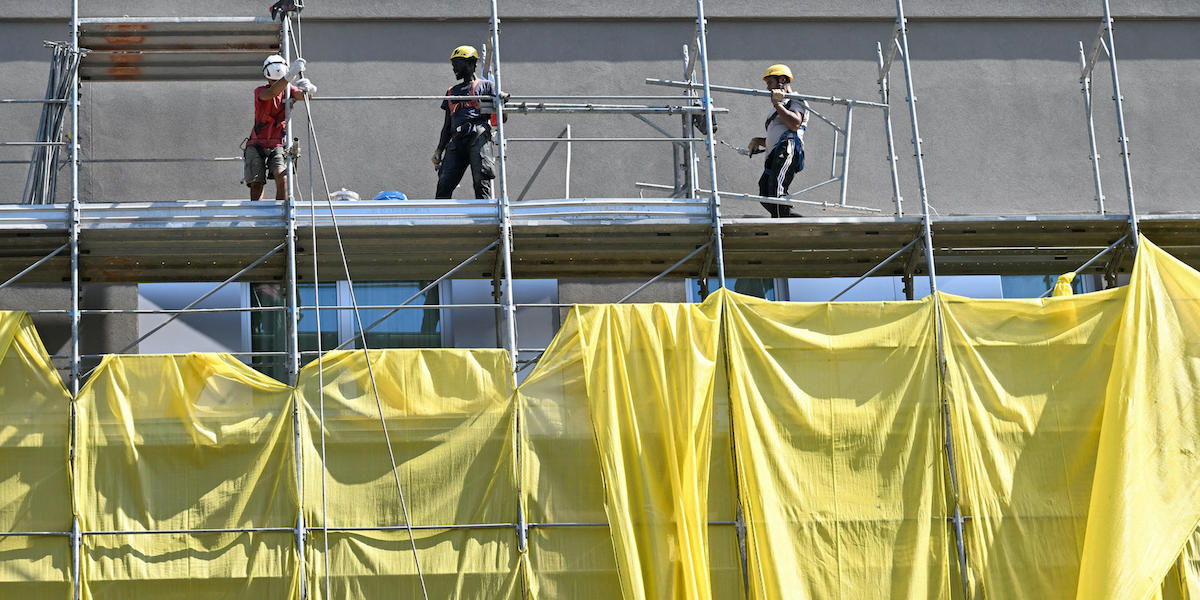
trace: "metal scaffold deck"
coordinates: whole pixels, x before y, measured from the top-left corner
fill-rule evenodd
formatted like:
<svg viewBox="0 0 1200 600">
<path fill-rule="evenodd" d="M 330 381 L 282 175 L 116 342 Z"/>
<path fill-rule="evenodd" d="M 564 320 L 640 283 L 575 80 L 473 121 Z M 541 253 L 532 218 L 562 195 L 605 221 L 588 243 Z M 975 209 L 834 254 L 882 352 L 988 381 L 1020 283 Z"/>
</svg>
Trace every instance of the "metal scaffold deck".
<svg viewBox="0 0 1200 600">
<path fill-rule="evenodd" d="M 80 278 L 87 283 L 219 281 L 256 261 L 279 243 L 285 228 L 282 202 L 232 201 L 83 204 L 80 223 Z M 711 240 L 712 223 L 703 199 L 571 199 L 512 204 L 514 278 L 651 277 Z M 335 201 L 333 205 L 354 279 L 365 281 L 429 280 L 438 277 L 496 240 L 496 205 L 488 200 L 433 200 L 425 201 Z M 728 277 L 857 277 L 920 235 L 920 217 L 738 218 L 721 220 Z M 943 217 L 933 222 L 936 267 L 947 275 L 1043 275 L 1071 271 L 1127 233 L 1128 221 L 1124 215 L 1005 217 Z M 0 281 L 7 280 L 68 242 L 68 205 L 0 208 Z M 1140 218 L 1141 231 L 1187 263 L 1200 268 L 1200 236 L 1194 224 L 1200 215 L 1153 215 Z M 70 259 L 61 251 L 20 279 L 25 283 L 62 283 L 70 280 Z M 285 257 L 276 254 L 244 274 L 247 281 L 271 281 L 284 277 Z M 890 263 L 878 275 L 925 274 L 923 252 Z M 492 278 L 496 248 L 457 272 L 462 278 Z M 668 273 L 672 277 L 701 277 L 706 257 L 703 250 Z M 336 244 L 328 206 L 317 209 L 317 244 Z M 297 224 L 297 257 L 310 265 L 312 227 L 303 221 Z M 320 279 L 336 279 L 342 272 L 337 254 L 317 254 Z M 1104 273 L 1106 263 L 1098 260 L 1084 272 Z M 311 270 L 297 272 L 299 282 L 311 279 Z"/>
</svg>

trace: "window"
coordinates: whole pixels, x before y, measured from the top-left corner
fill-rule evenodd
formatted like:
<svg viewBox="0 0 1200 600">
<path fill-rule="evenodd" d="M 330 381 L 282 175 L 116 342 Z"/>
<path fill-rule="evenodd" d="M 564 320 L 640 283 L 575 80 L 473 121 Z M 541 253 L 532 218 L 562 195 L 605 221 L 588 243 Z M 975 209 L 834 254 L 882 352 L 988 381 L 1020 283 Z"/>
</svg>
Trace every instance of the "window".
<svg viewBox="0 0 1200 600">
<path fill-rule="evenodd" d="M 760 278 L 726 278 L 726 284 L 727 288 L 737 293 L 769 300 L 788 300 L 786 279 Z M 703 302 L 703 297 L 699 279 L 687 279 L 688 302 Z M 709 278 L 708 283 L 708 289 L 710 293 L 720 287 L 717 278 Z"/>
<path fill-rule="evenodd" d="M 366 343 L 369 348 L 443 347 L 441 309 L 401 309 L 386 317 L 391 308 L 360 308 L 361 325 L 366 329 Z M 319 332 L 317 310 L 310 308 L 300 310 L 298 336 L 302 365 L 311 360 L 318 349 L 327 351 L 345 342 L 345 348 L 361 348 L 360 327 L 353 308 L 321 308 Z M 249 317 L 250 346 L 254 353 L 271 353 L 255 357 L 250 364 L 263 373 L 282 381 L 287 379 L 286 357 L 287 343 L 286 313 L 279 311 L 253 311 Z M 397 305 L 426 286 L 429 282 L 397 282 L 393 283 L 356 283 L 353 287 L 354 297 L 359 307 Z M 313 307 L 320 298 L 319 306 L 351 307 L 355 304 L 351 299 L 351 287 L 346 281 L 320 284 L 319 289 L 310 284 L 298 285 L 301 306 Z M 286 293 L 281 284 L 250 284 L 250 307 L 276 307 L 285 305 Z M 437 286 L 413 300 L 409 305 L 438 304 L 440 294 Z"/>
</svg>

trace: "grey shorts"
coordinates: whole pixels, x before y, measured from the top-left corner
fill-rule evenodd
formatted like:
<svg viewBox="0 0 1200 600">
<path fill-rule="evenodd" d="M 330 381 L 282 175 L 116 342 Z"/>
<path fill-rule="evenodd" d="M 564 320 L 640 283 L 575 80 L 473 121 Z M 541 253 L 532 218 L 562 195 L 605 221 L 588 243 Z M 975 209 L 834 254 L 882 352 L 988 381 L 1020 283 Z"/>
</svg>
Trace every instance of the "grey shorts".
<svg viewBox="0 0 1200 600">
<path fill-rule="evenodd" d="M 244 165 L 243 182 L 247 185 L 254 183 L 265 183 L 268 177 L 274 178 L 275 173 L 282 173 L 286 167 L 286 161 L 283 147 L 271 148 L 262 148 L 249 144 L 244 151 Z"/>
</svg>

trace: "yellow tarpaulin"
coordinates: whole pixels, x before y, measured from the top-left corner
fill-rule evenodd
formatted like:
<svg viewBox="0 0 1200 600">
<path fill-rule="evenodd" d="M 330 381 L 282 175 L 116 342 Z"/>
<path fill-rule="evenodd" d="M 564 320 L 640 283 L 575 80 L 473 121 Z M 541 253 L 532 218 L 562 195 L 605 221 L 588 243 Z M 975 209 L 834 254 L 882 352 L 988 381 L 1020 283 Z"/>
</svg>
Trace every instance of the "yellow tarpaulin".
<svg viewBox="0 0 1200 600">
<path fill-rule="evenodd" d="M 1200 521 L 1200 343 L 1200 274 L 1141 238 L 1116 343 L 1114 362 L 1106 393 L 1077 596 L 1081 600 L 1139 600 L 1152 596 Z"/>
<path fill-rule="evenodd" d="M 298 513 L 291 427 L 291 388 L 264 376 L 225 354 L 106 356 L 76 400 L 78 437 L 75 461 L 75 501 L 83 532 L 84 595 L 94 598 L 296 597 L 296 550 L 290 532 L 143 533 L 94 535 L 98 532 L 140 532 L 293 527 Z"/>
<path fill-rule="evenodd" d="M 1163 582 L 1160 597 L 1164 600 L 1191 600 L 1200 599 L 1200 530 L 1196 530 L 1188 540 L 1184 550 L 1174 564 Z"/>
<path fill-rule="evenodd" d="M 702 599 L 712 598 L 709 570 L 707 516 L 710 454 L 712 441 L 712 403 L 718 341 L 718 297 L 705 304 L 604 305 L 579 306 L 572 310 L 579 323 L 584 365 L 584 378 L 606 489 L 606 507 L 625 599 L 685 598 Z"/>
<path fill-rule="evenodd" d="M 747 559 L 752 599 L 948 598 L 947 510 L 942 501 L 942 463 L 932 299 L 916 303 L 776 303 L 726 293 L 725 314 L 736 458 L 747 525 Z"/>
<path fill-rule="evenodd" d="M 370 373 L 363 350 L 328 353 L 319 364 L 313 361 L 300 373 L 296 393 L 305 410 L 303 489 L 306 522 L 309 527 L 330 527 L 326 565 L 324 530 L 313 531 L 308 538 L 307 580 L 310 598 L 324 598 L 327 586 L 335 598 L 423 597 L 416 564 L 418 558 L 429 598 L 511 598 L 520 590 L 516 527 L 518 493 L 515 479 L 513 378 L 507 354 L 501 350 L 371 350 Z M 415 525 L 416 559 L 405 525 Z M 380 418 L 380 410 L 387 425 L 387 439 Z M 397 478 L 404 495 L 404 505 L 397 490 Z M 321 436 L 321 414 L 326 428 Z"/>
<path fill-rule="evenodd" d="M 603 477 L 588 406 L 578 320 L 571 314 L 518 391 L 521 418 L 521 485 L 525 500 L 525 515 L 530 525 L 526 573 L 531 598 L 544 599 L 572 598 L 585 599 L 605 599 L 622 597 L 614 550 L 606 513 Z"/>
<path fill-rule="evenodd" d="M 0 527 L 0 597 L 70 597 L 73 513 L 81 524 L 81 589 L 88 598 L 298 598 L 303 578 L 309 598 L 420 596 L 417 559 L 430 597 L 471 598 L 772 598 L 961 598 L 949 465 L 953 464 L 964 520 L 967 587 L 972 598 L 1200 599 L 1200 275 L 1143 239 L 1128 288 L 1041 300 L 973 300 L 943 295 L 916 302 L 814 304 L 766 302 L 720 290 L 703 304 L 576 306 L 526 383 L 515 391 L 508 355 L 499 350 L 388 350 L 342 352 L 305 367 L 295 389 L 266 378 L 228 355 L 115 356 L 104 359 L 72 405 L 27 316 L 0 312 Z M 938 381 L 939 342 L 945 356 L 945 381 Z M 309 527 L 300 549 L 295 527 Z"/>
<path fill-rule="evenodd" d="M 727 386 L 720 356 L 713 365 L 713 331 L 702 332 L 690 321 L 699 320 L 703 328 L 711 327 L 720 299 L 715 297 L 703 306 L 659 305 L 582 306 L 572 312 L 538 364 L 519 389 L 522 420 L 522 477 L 531 527 L 528 566 L 531 595 L 538 598 L 611 598 L 623 596 L 616 563 L 640 565 L 648 571 L 632 578 L 663 577 L 640 592 L 648 597 L 687 597 L 679 579 L 686 568 L 702 579 L 704 564 L 686 565 L 685 560 L 704 559 L 712 598 L 734 598 L 742 596 L 741 565 L 734 526 L 736 515 L 730 451 Z M 678 428 L 661 429 L 664 420 L 692 415 L 711 393 L 711 448 L 700 466 L 708 471 L 707 490 L 699 479 L 684 486 L 672 482 L 663 464 L 676 463 L 705 440 L 686 437 L 689 425 L 677 422 Z M 708 542 L 690 556 L 680 555 L 677 534 L 666 513 L 682 505 L 699 512 L 697 528 L 706 527 Z M 666 531 L 661 541 L 667 552 L 646 554 L 636 539 L 621 546 L 628 555 L 617 556 L 613 545 L 620 528 L 610 528 L 606 504 L 620 522 L 632 525 L 642 537 Z M 603 349 L 596 337 L 603 327 L 610 327 L 603 335 L 626 347 L 628 359 L 608 360 L 598 358 Z M 601 466 L 599 444 L 622 447 L 624 460 Z M 648 373 L 667 368 L 678 370 L 660 385 L 647 382 Z M 647 340 L 647 325 L 673 323 L 669 334 Z M 605 377 L 639 383 L 605 388 Z M 665 396 L 677 404 L 667 409 L 649 400 Z M 596 428 L 606 423 L 618 429 L 600 436 Z M 606 477 L 618 479 L 618 485 L 605 489 Z M 586 327 L 590 333 L 586 344 L 579 330 Z M 685 402 L 680 390 L 693 389 Z M 697 370 L 704 376 L 692 382 Z"/>
<path fill-rule="evenodd" d="M 72 525 L 69 475 L 67 470 L 69 397 L 57 375 L 28 315 L 0 310 L 0 532 L 70 532 Z M 0 536 L 0 596 L 22 598 L 68 597 L 71 590 L 71 554 L 68 537 Z"/>
<path fill-rule="evenodd" d="M 964 526 L 972 592 L 983 598 L 1069 598 L 1075 596 L 1106 384 L 1112 362 L 1120 311 L 1126 297 L 1124 287 L 1099 293 L 1042 300 L 976 300 L 945 295 L 940 298 L 945 334 L 946 386 L 951 408 L 953 438 L 964 513 L 972 518 Z"/>
</svg>

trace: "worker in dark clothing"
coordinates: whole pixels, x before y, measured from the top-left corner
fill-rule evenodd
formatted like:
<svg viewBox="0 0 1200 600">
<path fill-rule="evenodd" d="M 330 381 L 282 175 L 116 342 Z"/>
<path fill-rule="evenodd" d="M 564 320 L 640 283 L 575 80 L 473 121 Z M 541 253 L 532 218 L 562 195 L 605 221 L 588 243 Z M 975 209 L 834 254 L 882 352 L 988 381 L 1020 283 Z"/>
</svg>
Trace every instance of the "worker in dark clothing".
<svg viewBox="0 0 1200 600">
<path fill-rule="evenodd" d="M 432 161 L 438 172 L 436 199 L 451 198 L 468 167 L 471 171 L 476 198 L 492 198 L 492 181 L 495 177 L 495 165 L 488 146 L 492 139 L 492 117 L 480 110 L 481 100 L 446 100 L 442 101 L 441 107 L 445 112 L 444 123 Z M 494 96 L 497 92 L 493 81 L 475 78 L 475 72 L 479 55 L 474 47 L 465 45 L 455 48 L 451 55 L 451 64 L 454 74 L 461 82 L 447 90 L 446 96 Z"/>
<path fill-rule="evenodd" d="M 776 198 L 786 196 L 793 177 L 803 169 L 804 156 L 803 135 L 806 128 L 807 112 L 801 102 L 783 97 L 791 90 L 792 71 L 785 65 L 777 64 L 769 67 L 764 74 L 763 80 L 770 91 L 773 110 L 765 122 L 766 136 L 752 138 L 748 146 L 750 152 L 764 148 L 768 153 L 759 182 L 759 196 Z M 761 202 L 772 217 L 793 217 L 791 206 Z"/>
</svg>

